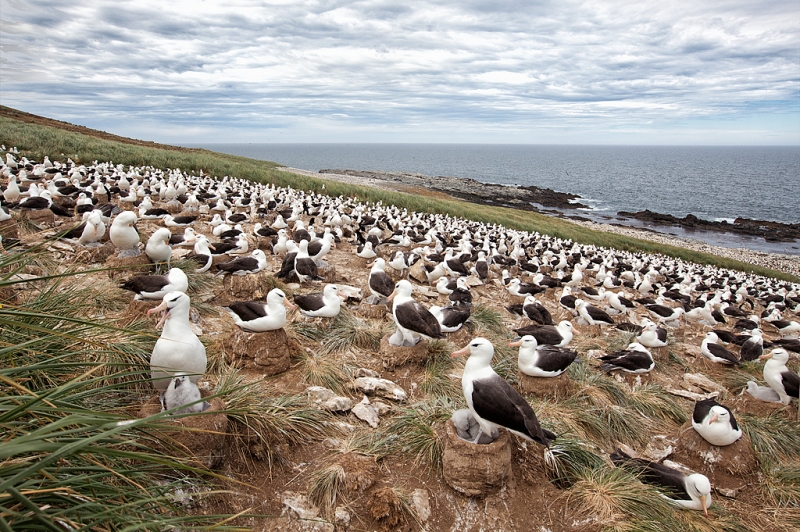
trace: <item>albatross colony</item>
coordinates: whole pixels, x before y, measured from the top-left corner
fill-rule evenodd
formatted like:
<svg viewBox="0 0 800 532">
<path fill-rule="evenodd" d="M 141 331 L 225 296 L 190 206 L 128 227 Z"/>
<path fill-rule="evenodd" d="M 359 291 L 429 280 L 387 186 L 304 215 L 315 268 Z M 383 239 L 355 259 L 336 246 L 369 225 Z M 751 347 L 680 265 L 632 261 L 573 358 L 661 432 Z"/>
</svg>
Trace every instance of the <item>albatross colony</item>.
<svg viewBox="0 0 800 532">
<path fill-rule="evenodd" d="M 796 284 L 653 254 L 619 251 L 445 215 L 410 212 L 394 205 L 374 204 L 228 177 L 222 179 L 177 170 L 55 161 L 47 167 L 31 159 L 11 157 L 0 169 L 3 213 L 0 232 L 25 217 L 43 225 L 36 237 L 6 238 L 4 254 L 35 244 L 42 235 L 56 238 L 79 222 L 88 205 L 115 228 L 123 225 L 132 238 L 111 240 L 120 256 L 134 255 L 137 247 L 157 262 L 174 265 L 177 258 L 192 258 L 192 244 L 169 244 L 169 234 L 185 234 L 175 220 L 191 220 L 192 236 L 231 255 L 217 263 L 204 245 L 191 274 L 208 276 L 216 294 L 229 279 L 217 265 L 235 262 L 237 275 L 266 279 L 274 285 L 279 271 L 284 282 L 263 301 L 270 287 L 260 287 L 260 296 L 223 298 L 217 316 L 196 318 L 205 335 L 223 335 L 239 329 L 262 330 L 249 324 L 280 314 L 273 329 L 287 322 L 313 323 L 324 335 L 332 323 L 286 311 L 282 303 L 323 294 L 322 279 L 339 287 L 332 305 L 357 318 L 363 327 L 404 338 L 398 349 L 416 349 L 420 338 L 448 342 L 452 348 L 474 343 L 476 337 L 492 335 L 493 345 L 506 345 L 522 334 L 534 336 L 542 353 L 554 346 L 581 360 L 546 377 L 577 381 L 567 403 L 536 410 L 543 434 L 559 436 L 551 445 L 557 450 L 561 440 L 581 441 L 607 464 L 601 449 L 629 443 L 652 462 L 669 456 L 648 456 L 645 445 L 649 439 L 608 422 L 601 411 L 594 428 L 580 417 L 611 408 L 628 419 L 622 425 L 666 436 L 674 448 L 681 446 L 681 422 L 691 418 L 696 402 L 722 394 L 746 434 L 749 416 L 771 415 L 794 421 L 797 409 L 784 405 L 797 395 L 748 394 L 745 390 L 763 389 L 762 361 L 738 366 L 738 345 L 726 343 L 733 365 L 706 358 L 703 340 L 713 329 L 721 348 L 726 338 L 743 342 L 755 335 L 766 356 L 774 352 L 796 372 L 796 358 L 800 345 L 793 327 L 800 305 L 800 288 Z M 445 350 L 433 350 L 427 368 L 410 366 L 394 374 L 414 391 L 410 412 L 422 413 L 422 405 L 438 399 L 457 408 L 466 400 L 458 388 L 464 362 L 450 360 Z M 610 356 L 651 333 L 653 316 L 647 305 L 668 309 L 670 319 L 659 320 L 658 352 L 636 347 L 648 359 L 632 373 L 609 371 Z M 494 357 L 484 371 L 513 391 L 515 401 L 539 404 L 532 396 L 518 395 L 517 353 L 504 347 Z M 155 297 L 167 290 L 187 290 L 183 276 L 162 267 L 161 273 L 122 284 L 139 298 Z M 353 345 L 343 351 L 321 350 L 340 367 L 380 368 L 382 353 L 376 344 Z M 495 525 L 501 528 L 532 518 L 535 505 L 521 499 L 517 504 L 487 498 L 487 507 L 496 506 Z M 436 328 L 436 319 L 413 320 L 404 314 L 427 315 L 432 307 L 437 315 L 458 312 L 464 326 Z M 258 303 L 262 313 L 237 320 L 226 312 L 238 298 Z M 733 334 L 735 319 L 723 310 L 737 308 L 756 324 L 757 333 Z M 546 483 L 545 467 L 517 475 L 517 487 Z M 351 430 L 389 435 L 391 418 L 372 429 L 350 414 Z M 764 507 L 771 505 L 749 477 L 735 481 Z M 708 511 L 712 520 L 719 505 L 745 519 L 749 513 L 718 496 Z M 441 277 L 470 296 L 467 302 L 451 299 L 453 289 L 441 290 L 433 286 Z M 524 311 L 536 292 L 535 303 L 552 318 L 544 325 Z M 299 378 L 283 379 L 281 393 L 303 393 L 305 385 L 296 366 Z M 67 239 L 59 249 L 66 263 L 85 243 Z M 559 303 L 565 287 L 580 302 L 574 309 Z M 244 476 L 246 483 L 258 482 L 277 498 L 283 487 Z M 377 291 L 369 266 L 378 263 L 385 287 Z M 634 394 L 650 393 L 648 408 L 632 408 Z M 695 473 L 715 480 L 715 470 L 694 462 Z M 401 480 L 387 467 L 380 482 L 394 484 Z M 385 419 L 394 417 L 402 408 L 396 404 L 380 411 Z M 29 201 L 54 188 L 64 192 L 40 201 Z M 522 462 L 541 460 L 540 453 L 521 453 Z M 422 385 L 436 378 L 449 382 L 450 386 L 431 387 Z M 518 429 L 495 422 L 486 432 Z M 466 497 L 447 512 L 465 512 Z M 436 364 L 448 368 L 438 377 L 431 373 Z M 556 415 L 557 408 L 574 409 L 571 415 Z M 300 342 L 316 350 L 314 341 L 302 337 Z M 374 306 L 359 294 L 376 295 Z M 536 521 L 555 519 L 551 514 L 541 514 Z M 631 304 L 607 306 L 620 298 Z M 691 385 L 681 378 L 686 373 L 694 376 Z M 392 285 L 397 295 L 384 302 Z M 769 324 L 779 314 L 782 327 Z M 205 305 L 214 304 L 214 297 L 204 297 Z M 477 353 L 488 340 L 477 340 Z M 208 373 L 199 381 L 216 379 Z M 31 215 L 34 210 L 53 213 Z"/>
</svg>

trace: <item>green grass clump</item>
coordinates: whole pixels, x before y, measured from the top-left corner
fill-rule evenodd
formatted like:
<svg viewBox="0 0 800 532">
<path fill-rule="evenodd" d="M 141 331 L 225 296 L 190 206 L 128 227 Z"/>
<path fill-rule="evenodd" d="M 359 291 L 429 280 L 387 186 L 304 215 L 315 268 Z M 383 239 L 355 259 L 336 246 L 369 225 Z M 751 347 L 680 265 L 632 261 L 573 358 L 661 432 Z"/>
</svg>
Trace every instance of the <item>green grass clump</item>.
<svg viewBox="0 0 800 532">
<path fill-rule="evenodd" d="M 321 343 L 323 353 L 341 352 L 351 348 L 357 348 L 370 351 L 375 351 L 379 349 L 381 339 L 384 334 L 384 327 L 374 325 L 357 317 L 346 308 L 342 308 L 338 315 L 332 320 Z"/>
<path fill-rule="evenodd" d="M 270 467 L 277 461 L 276 447 L 279 444 L 304 444 L 322 440 L 332 432 L 330 424 L 331 416 L 327 412 L 310 407 L 305 396 L 275 395 L 275 390 L 269 390 L 258 382 L 245 383 L 243 378 L 234 368 L 220 375 L 217 392 L 226 401 L 226 413 L 232 425 L 231 430 L 234 444 L 240 451 L 240 455 L 244 458 L 249 457 L 253 446 L 264 450 L 256 455 L 267 461 Z"/>
<path fill-rule="evenodd" d="M 315 352 L 310 349 L 306 349 L 299 355 L 299 364 L 303 378 L 303 382 L 311 386 L 322 386 L 340 394 L 344 393 L 346 387 L 346 383 L 350 380 L 350 368 L 330 356 Z"/>
<path fill-rule="evenodd" d="M 416 464 L 425 464 L 433 470 L 437 471 L 441 470 L 441 460 L 444 448 L 443 443 L 436 430 L 436 425 L 448 421 L 456 407 L 452 400 L 446 397 L 436 397 L 417 403 L 401 410 L 400 414 L 393 418 L 383 431 L 392 451 L 412 456 Z"/>
<path fill-rule="evenodd" d="M 156 337 L 135 326 L 116 327 L 99 318 L 97 303 L 100 287 L 86 286 L 76 274 L 53 274 L 45 272 L 39 278 L 25 281 L 32 287 L 20 301 L 5 300 L 0 310 L 0 432 L 3 436 L 0 455 L 0 530 L 125 530 L 135 523 L 140 530 L 232 528 L 223 524 L 228 516 L 194 516 L 177 495 L 190 490 L 195 501 L 213 494 L 213 488 L 200 474 L 212 479 L 213 472 L 198 469 L 194 461 L 177 448 L 164 452 L 165 443 L 153 437 L 162 429 L 166 414 L 159 413 L 144 419 L 131 419 L 146 395 L 152 394 L 148 358 Z M 0 256 L 0 292 L 16 283 L 12 273 L 35 257 L 38 249 Z"/>
</svg>

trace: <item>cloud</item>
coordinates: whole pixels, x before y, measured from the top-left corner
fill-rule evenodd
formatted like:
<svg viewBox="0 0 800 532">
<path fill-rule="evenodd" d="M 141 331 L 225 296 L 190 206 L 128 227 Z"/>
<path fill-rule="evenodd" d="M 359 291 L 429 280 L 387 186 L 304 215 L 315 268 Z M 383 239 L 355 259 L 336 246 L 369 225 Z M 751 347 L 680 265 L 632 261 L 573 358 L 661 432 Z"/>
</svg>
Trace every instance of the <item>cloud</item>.
<svg viewBox="0 0 800 532">
<path fill-rule="evenodd" d="M 5 105 L 123 134 L 141 130 L 144 124 L 161 124 L 148 134 L 155 141 L 182 141 L 180 124 L 193 140 L 266 139 L 277 127 L 291 133 L 292 140 L 336 140 L 344 128 L 366 140 L 393 140 L 400 136 L 441 142 L 464 137 L 464 127 L 482 141 L 535 141 L 557 130 L 565 141 L 591 142 L 591 133 L 634 128 L 651 132 L 652 143 L 701 117 L 717 126 L 727 121 L 745 121 L 757 115 L 800 117 L 798 98 L 800 31 L 796 1 L 671 2 L 658 5 L 618 1 L 589 2 L 473 1 L 460 2 L 318 1 L 155 2 L 2 0 L 0 95 Z M 775 142 L 800 143 L 800 133 L 780 125 Z M 214 133 L 224 123 L 225 134 Z"/>
</svg>

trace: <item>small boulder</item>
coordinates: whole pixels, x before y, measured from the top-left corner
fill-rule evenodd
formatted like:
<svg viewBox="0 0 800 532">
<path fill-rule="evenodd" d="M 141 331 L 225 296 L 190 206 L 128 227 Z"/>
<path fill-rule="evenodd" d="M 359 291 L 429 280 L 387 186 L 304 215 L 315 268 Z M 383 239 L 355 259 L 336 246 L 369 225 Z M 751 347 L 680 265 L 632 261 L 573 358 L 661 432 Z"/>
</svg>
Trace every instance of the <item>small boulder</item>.
<svg viewBox="0 0 800 532">
<path fill-rule="evenodd" d="M 364 396 L 363 400 L 352 408 L 351 411 L 355 416 L 368 424 L 373 428 L 377 428 L 379 424 L 380 420 L 377 408 L 369 402 L 368 398 Z"/>
<path fill-rule="evenodd" d="M 399 386 L 390 380 L 371 377 L 358 377 L 349 385 L 354 389 L 367 395 L 376 395 L 397 401 L 405 401 L 409 395 Z"/>
</svg>

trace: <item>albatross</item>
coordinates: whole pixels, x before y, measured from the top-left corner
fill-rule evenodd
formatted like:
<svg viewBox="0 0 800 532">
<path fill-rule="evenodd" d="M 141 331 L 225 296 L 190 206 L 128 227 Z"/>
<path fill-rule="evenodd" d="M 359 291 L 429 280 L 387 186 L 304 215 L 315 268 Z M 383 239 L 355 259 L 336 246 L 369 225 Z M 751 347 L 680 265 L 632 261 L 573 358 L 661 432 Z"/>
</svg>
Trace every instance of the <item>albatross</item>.
<svg viewBox="0 0 800 532">
<path fill-rule="evenodd" d="M 631 469 L 641 474 L 643 480 L 663 488 L 668 494 L 663 496 L 674 504 L 691 510 L 701 510 L 708 516 L 707 508 L 711 505 L 711 483 L 705 475 L 695 473 L 687 475 L 675 469 L 659 463 L 631 457 L 618 449 L 609 456 L 615 465 Z"/>
<path fill-rule="evenodd" d="M 535 377 L 556 377 L 562 374 L 577 358 L 577 352 L 569 349 L 548 345 L 539 346 L 535 336 L 527 335 L 516 341 L 509 343 L 509 347 L 519 347 L 518 356 L 518 367 L 524 374 Z"/>
<path fill-rule="evenodd" d="M 474 339 L 462 349 L 451 353 L 451 357 L 469 354 L 462 377 L 462 388 L 468 406 L 480 426 L 480 432 L 473 443 L 477 443 L 481 439 L 481 435 L 486 435 L 493 441 L 499 434 L 499 428 L 505 428 L 511 432 L 527 440 L 536 442 L 549 448 L 549 442 L 557 439 L 555 434 L 541 427 L 535 413 L 527 401 L 509 384 L 496 373 L 490 365 L 494 352 L 494 347 L 487 339 L 479 337 Z"/>
<path fill-rule="evenodd" d="M 205 374 L 207 361 L 205 348 L 190 327 L 189 319 L 190 299 L 184 292 L 175 291 L 166 293 L 161 304 L 147 312 L 148 317 L 151 313 L 163 311 L 163 315 L 156 327 L 163 326 L 162 332 L 153 349 L 150 360 L 151 372 L 151 378 L 155 387 L 159 391 L 162 407 L 164 407 L 164 395 L 172 379 L 176 374 L 181 373 L 188 376 L 191 382 L 196 383 Z"/>
<path fill-rule="evenodd" d="M 393 303 L 392 312 L 394 320 L 397 326 L 397 332 L 389 339 L 390 345 L 401 346 L 414 346 L 423 338 L 443 338 L 440 324 L 430 311 L 410 297 L 413 289 L 410 282 L 406 280 L 401 280 L 396 283 L 394 291 L 387 299 L 388 302 Z"/>
<path fill-rule="evenodd" d="M 222 307 L 233 319 L 235 324 L 244 331 L 254 333 L 276 330 L 284 326 L 286 322 L 286 309 L 296 309 L 295 305 L 287 300 L 284 292 L 278 288 L 274 288 L 267 294 L 266 301 L 239 301 L 231 303 L 228 307 Z"/>
<path fill-rule="evenodd" d="M 704 440 L 715 446 L 727 446 L 738 440 L 743 433 L 730 409 L 711 398 L 699 401 L 695 405 L 692 420 L 692 426 Z"/>
</svg>

